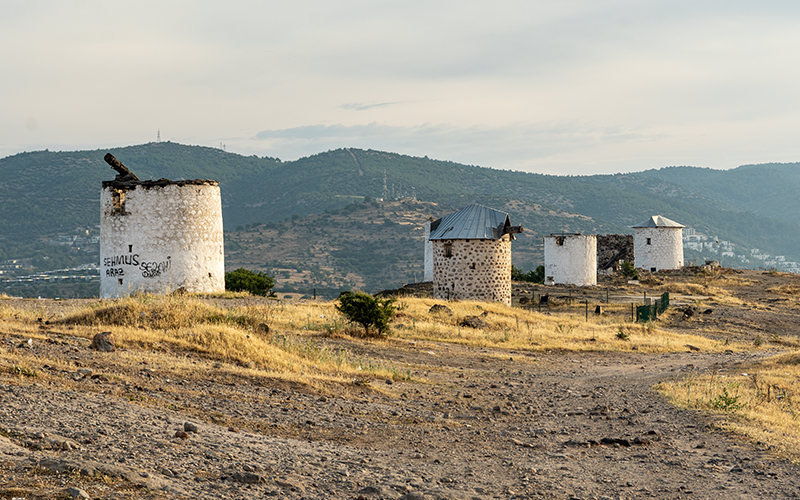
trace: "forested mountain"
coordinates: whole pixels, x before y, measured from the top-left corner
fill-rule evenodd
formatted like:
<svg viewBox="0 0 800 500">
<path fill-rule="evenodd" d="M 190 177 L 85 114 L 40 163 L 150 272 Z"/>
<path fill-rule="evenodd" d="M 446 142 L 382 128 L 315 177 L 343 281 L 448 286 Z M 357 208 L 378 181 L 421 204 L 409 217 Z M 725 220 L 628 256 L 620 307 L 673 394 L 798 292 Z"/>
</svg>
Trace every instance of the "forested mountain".
<svg viewBox="0 0 800 500">
<path fill-rule="evenodd" d="M 381 281 L 381 266 L 364 265 L 362 273 L 351 263 L 381 262 L 384 270 L 394 255 L 413 255 L 410 218 L 424 222 L 427 209 L 433 217 L 475 202 L 510 212 L 514 224 L 522 224 L 527 231 L 515 244 L 514 263 L 526 269 L 540 262 L 541 235 L 561 231 L 593 233 L 630 232 L 629 226 L 657 213 L 745 248 L 757 248 L 800 261 L 800 197 L 800 164 L 749 165 L 726 171 L 689 167 L 672 167 L 629 174 L 586 176 L 555 176 L 498 170 L 370 150 L 340 149 L 285 163 L 275 158 L 246 157 L 211 148 L 165 142 L 93 151 L 24 153 L 0 159 L 0 261 L 23 258 L 31 269 L 44 269 L 93 261 L 97 259 L 97 245 L 56 244 L 73 234 L 97 233 L 101 181 L 115 176 L 102 157 L 110 151 L 142 179 L 209 178 L 219 180 L 223 198 L 223 215 L 232 262 L 263 263 L 262 268 L 271 269 L 286 263 L 277 232 L 273 244 L 248 244 L 244 233 L 277 231 L 291 224 L 316 235 L 331 221 L 327 233 L 341 234 L 332 215 L 359 211 L 367 200 L 412 198 L 432 204 L 403 209 L 406 222 L 389 231 L 404 250 L 379 256 L 366 245 L 355 244 L 347 252 L 355 255 L 326 254 L 324 268 L 335 272 L 339 261 L 351 281 L 376 288 Z M 370 237 L 379 224 L 392 224 L 397 208 L 377 204 L 367 219 L 371 225 L 362 232 L 348 232 L 349 238 Z M 391 286 L 401 279 L 414 280 L 413 257 L 405 267 L 409 271 L 393 275 Z M 306 260 L 309 266 L 321 266 L 310 254 Z M 325 239 L 316 242 L 319 248 L 325 248 Z"/>
</svg>

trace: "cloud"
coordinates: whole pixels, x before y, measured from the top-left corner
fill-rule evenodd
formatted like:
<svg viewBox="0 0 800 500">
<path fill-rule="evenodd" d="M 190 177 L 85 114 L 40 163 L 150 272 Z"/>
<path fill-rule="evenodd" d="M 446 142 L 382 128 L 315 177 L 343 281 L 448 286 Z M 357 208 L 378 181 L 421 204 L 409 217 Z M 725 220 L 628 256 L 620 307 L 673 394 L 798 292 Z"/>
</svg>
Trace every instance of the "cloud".
<svg viewBox="0 0 800 500">
<path fill-rule="evenodd" d="M 412 126 L 399 126 L 372 122 L 364 124 L 312 125 L 259 131 L 251 140 L 231 141 L 227 143 L 250 150 L 262 148 L 262 153 L 286 159 L 294 159 L 327 150 L 348 147 L 375 149 L 417 156 L 425 156 L 488 167 L 556 173 L 586 173 L 598 171 L 598 164 L 588 161 L 581 172 L 581 165 L 572 164 L 573 171 L 566 171 L 564 155 L 590 155 L 591 151 L 615 145 L 631 147 L 635 145 L 660 140 L 658 136 L 649 136 L 637 131 L 614 128 L 597 128 L 578 123 L 522 123 L 499 126 L 457 126 L 445 124 L 423 124 Z M 608 173 L 627 166 L 615 161 L 612 166 L 606 166 Z M 628 165 L 628 170 L 638 169 Z"/>
<path fill-rule="evenodd" d="M 363 111 L 376 108 L 382 108 L 399 104 L 402 102 L 380 102 L 378 103 L 345 103 L 340 106 L 342 109 L 358 111 Z"/>
</svg>

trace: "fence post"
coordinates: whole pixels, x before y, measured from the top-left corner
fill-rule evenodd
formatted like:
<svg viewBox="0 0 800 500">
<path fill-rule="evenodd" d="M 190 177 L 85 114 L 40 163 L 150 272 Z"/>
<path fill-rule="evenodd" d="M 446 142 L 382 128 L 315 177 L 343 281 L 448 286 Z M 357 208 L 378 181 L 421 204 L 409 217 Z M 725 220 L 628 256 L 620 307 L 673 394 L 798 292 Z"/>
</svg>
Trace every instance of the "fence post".
<svg viewBox="0 0 800 500">
<path fill-rule="evenodd" d="M 588 323 L 589 311 L 589 303 L 588 299 L 586 300 L 585 301 L 585 318 Z"/>
</svg>

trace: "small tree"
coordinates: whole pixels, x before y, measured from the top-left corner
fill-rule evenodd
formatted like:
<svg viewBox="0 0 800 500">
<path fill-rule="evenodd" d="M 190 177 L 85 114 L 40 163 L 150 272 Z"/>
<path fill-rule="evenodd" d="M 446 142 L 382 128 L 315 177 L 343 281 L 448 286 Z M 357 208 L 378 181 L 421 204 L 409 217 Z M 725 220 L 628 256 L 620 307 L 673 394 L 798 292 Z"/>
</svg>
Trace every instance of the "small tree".
<svg viewBox="0 0 800 500">
<path fill-rule="evenodd" d="M 544 283 L 545 273 L 545 269 L 543 265 L 539 265 L 536 269 L 528 272 L 526 276 L 527 277 L 527 281 L 535 283 Z"/>
<path fill-rule="evenodd" d="M 268 275 L 264 272 L 253 271 L 241 268 L 225 273 L 225 289 L 231 291 L 247 291 L 254 295 L 266 296 L 269 295 L 274 285 L 274 278 Z"/>
<path fill-rule="evenodd" d="M 621 270 L 624 277 L 631 279 L 638 279 L 638 273 L 633 263 L 629 261 L 623 261 Z"/>
<path fill-rule="evenodd" d="M 536 283 L 544 283 L 544 265 L 539 265 L 536 269 L 532 269 L 526 273 L 524 273 L 518 268 L 512 264 L 511 273 L 511 277 L 512 281 L 520 281 Z"/>
<path fill-rule="evenodd" d="M 335 306 L 338 311 L 344 315 L 346 319 L 354 323 L 360 324 L 364 329 L 364 336 L 371 336 L 371 328 L 375 329 L 378 336 L 384 334 L 388 327 L 388 323 L 392 318 L 397 309 L 395 305 L 395 299 L 390 298 L 384 299 L 376 298 L 368 294 L 361 292 L 344 291 L 339 295 L 339 303 Z"/>
</svg>

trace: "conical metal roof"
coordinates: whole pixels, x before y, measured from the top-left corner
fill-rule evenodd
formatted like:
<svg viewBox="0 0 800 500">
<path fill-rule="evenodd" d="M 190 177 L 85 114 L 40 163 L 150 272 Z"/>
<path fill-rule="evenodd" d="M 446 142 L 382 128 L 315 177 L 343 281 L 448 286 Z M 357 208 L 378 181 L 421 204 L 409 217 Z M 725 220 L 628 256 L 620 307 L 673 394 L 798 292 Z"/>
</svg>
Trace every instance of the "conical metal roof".
<svg viewBox="0 0 800 500">
<path fill-rule="evenodd" d="M 439 220 L 432 222 L 430 240 L 461 239 L 486 239 L 497 240 L 507 233 L 511 232 L 511 227 L 509 217 L 507 213 L 489 208 L 476 204 L 472 204 Z"/>
<path fill-rule="evenodd" d="M 646 221 L 637 225 L 632 226 L 632 228 L 684 228 L 685 226 L 678 223 L 672 220 L 667 218 L 659 215 L 652 216 Z"/>
</svg>

